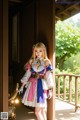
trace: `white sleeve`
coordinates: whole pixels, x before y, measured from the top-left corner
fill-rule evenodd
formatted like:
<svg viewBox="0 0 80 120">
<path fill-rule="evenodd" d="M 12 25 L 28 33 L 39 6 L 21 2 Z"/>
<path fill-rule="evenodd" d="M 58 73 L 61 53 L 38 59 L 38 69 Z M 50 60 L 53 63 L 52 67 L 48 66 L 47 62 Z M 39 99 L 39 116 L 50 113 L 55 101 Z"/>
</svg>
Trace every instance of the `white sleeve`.
<svg viewBox="0 0 80 120">
<path fill-rule="evenodd" d="M 46 77 L 48 88 L 49 90 L 49 88 L 53 88 L 54 84 L 54 82 L 52 74 L 50 71 L 47 71 L 46 73 Z"/>
<path fill-rule="evenodd" d="M 25 83 L 26 84 L 31 75 L 31 71 L 29 70 L 26 71 L 26 72 L 20 81 L 22 82 L 20 83 Z"/>
</svg>

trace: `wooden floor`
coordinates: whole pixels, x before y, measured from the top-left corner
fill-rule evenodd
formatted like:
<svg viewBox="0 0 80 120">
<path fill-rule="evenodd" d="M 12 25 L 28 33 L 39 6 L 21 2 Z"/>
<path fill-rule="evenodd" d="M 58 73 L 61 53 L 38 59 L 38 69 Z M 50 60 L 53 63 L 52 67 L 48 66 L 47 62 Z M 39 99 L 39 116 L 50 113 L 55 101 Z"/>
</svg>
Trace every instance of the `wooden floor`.
<svg viewBox="0 0 80 120">
<path fill-rule="evenodd" d="M 55 120 L 80 120 L 80 110 L 76 112 L 75 111 L 75 107 L 74 106 L 69 104 L 62 101 L 60 101 L 56 99 L 55 102 Z M 35 116 L 33 108 L 32 110 L 31 110 L 25 106 L 21 104 L 17 106 L 16 109 L 16 117 L 17 115 L 16 120 L 36 120 L 36 116 Z"/>
<path fill-rule="evenodd" d="M 75 107 L 72 105 L 62 101 L 56 99 L 55 102 L 55 111 L 56 109 L 55 114 L 55 120 L 80 120 L 80 111 L 79 108 L 77 112 L 75 112 Z"/>
</svg>

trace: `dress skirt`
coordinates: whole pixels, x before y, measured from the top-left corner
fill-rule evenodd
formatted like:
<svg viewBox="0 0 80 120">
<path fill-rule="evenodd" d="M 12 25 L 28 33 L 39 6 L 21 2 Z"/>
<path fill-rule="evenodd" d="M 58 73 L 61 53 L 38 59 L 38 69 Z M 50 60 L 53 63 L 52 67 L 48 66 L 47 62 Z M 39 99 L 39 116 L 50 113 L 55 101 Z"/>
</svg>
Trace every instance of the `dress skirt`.
<svg viewBox="0 0 80 120">
<path fill-rule="evenodd" d="M 41 86 L 40 81 L 38 84 L 39 79 L 35 78 L 30 78 L 27 83 L 26 85 L 26 89 L 24 94 L 22 98 L 22 103 L 27 106 L 36 107 L 47 107 L 47 89 L 46 91 L 47 88 L 45 79 L 40 79 L 40 80 L 42 84 L 43 92 L 43 97 L 42 95 L 40 96 L 39 94 L 39 99 L 41 100 L 38 100 L 37 96 L 38 98 L 38 88 L 40 90 L 41 89 L 40 86 Z M 39 88 L 38 86 L 39 83 Z M 40 92 L 42 92 L 41 90 Z"/>
</svg>

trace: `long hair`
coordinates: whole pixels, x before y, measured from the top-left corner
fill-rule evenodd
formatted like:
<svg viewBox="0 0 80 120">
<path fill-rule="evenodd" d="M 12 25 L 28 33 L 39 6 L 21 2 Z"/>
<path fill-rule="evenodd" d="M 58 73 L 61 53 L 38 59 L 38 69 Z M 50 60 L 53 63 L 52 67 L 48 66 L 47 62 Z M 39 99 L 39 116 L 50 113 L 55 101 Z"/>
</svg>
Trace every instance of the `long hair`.
<svg viewBox="0 0 80 120">
<path fill-rule="evenodd" d="M 49 60 L 47 54 L 46 46 L 41 42 L 36 43 L 34 46 L 33 44 L 32 51 L 32 55 L 28 62 L 27 62 L 24 67 L 26 70 L 26 66 L 29 62 L 29 64 L 32 64 L 33 60 L 34 62 L 36 58 L 36 51 L 37 49 L 41 49 L 43 53 L 42 56 L 43 60 L 46 61 L 44 60 Z"/>
</svg>

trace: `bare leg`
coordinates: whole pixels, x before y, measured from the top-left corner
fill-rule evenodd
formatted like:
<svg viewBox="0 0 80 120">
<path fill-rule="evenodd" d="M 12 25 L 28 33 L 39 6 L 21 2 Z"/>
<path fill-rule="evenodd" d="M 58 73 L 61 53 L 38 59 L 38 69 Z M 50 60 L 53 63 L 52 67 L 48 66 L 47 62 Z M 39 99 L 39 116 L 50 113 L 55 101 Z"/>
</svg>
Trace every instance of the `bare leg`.
<svg viewBox="0 0 80 120">
<path fill-rule="evenodd" d="M 42 117 L 43 115 L 44 120 L 47 120 L 47 109 L 46 108 L 42 108 L 41 111 Z"/>
<path fill-rule="evenodd" d="M 37 117 L 37 120 L 44 120 L 44 119 L 41 113 L 42 108 L 36 107 L 35 109 L 35 113 Z"/>
</svg>

